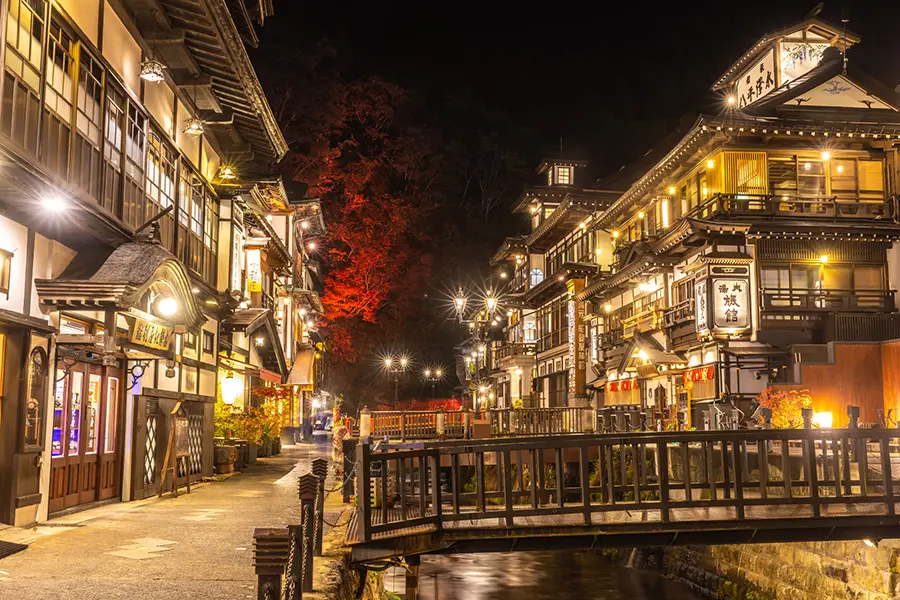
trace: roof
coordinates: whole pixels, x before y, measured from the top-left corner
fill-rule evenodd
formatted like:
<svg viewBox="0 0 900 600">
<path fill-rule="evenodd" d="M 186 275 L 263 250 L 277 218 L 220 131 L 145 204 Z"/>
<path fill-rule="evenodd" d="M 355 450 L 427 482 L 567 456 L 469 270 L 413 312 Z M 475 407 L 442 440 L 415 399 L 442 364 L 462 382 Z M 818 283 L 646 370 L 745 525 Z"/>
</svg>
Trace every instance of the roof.
<svg viewBox="0 0 900 600">
<path fill-rule="evenodd" d="M 815 16 L 811 16 L 795 24 L 766 34 L 718 78 L 711 89 L 717 91 L 731 84 L 744 67 L 751 65 L 756 58 L 765 51 L 770 42 L 787 36 L 800 30 L 810 31 L 833 44 L 841 46 L 845 48 L 862 40 L 859 36 L 842 28 L 831 24 Z"/>
<path fill-rule="evenodd" d="M 41 305 L 52 310 L 66 307 L 87 309 L 110 308 L 125 310 L 136 307 L 146 292 L 158 281 L 164 281 L 174 292 L 181 307 L 176 320 L 192 327 L 200 326 L 205 319 L 196 300 L 188 273 L 182 263 L 159 243 L 142 241 L 122 244 L 97 265 L 97 260 L 88 253 L 80 253 L 60 276 L 54 279 L 36 279 L 35 284 Z"/>
<path fill-rule="evenodd" d="M 269 344 L 257 345 L 256 349 L 263 363 L 262 367 L 283 375 L 287 375 L 287 366 L 286 361 L 272 310 L 263 308 L 237 309 L 232 315 L 222 321 L 222 327 L 227 331 L 243 331 L 245 336 L 249 338 L 258 331 L 264 330 L 269 340 Z"/>
<path fill-rule="evenodd" d="M 536 169 L 537 174 L 545 173 L 551 166 L 570 166 L 580 168 L 586 167 L 588 163 L 585 161 L 561 158 L 543 158 Z"/>
</svg>

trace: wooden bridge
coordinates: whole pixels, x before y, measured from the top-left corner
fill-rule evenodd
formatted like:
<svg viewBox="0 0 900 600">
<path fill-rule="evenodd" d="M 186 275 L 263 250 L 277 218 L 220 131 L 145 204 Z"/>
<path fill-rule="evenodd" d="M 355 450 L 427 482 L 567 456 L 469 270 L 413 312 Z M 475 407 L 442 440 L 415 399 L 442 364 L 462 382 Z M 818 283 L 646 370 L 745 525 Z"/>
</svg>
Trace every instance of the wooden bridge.
<svg viewBox="0 0 900 600">
<path fill-rule="evenodd" d="M 559 548 L 583 548 L 866 539 L 900 537 L 895 490 L 900 486 L 900 429 L 842 429 L 758 430 L 576 434 L 398 444 L 360 440 L 355 464 L 357 504 L 346 535 L 354 563 L 373 566 L 393 558 L 435 553 L 508 551 Z"/>
</svg>

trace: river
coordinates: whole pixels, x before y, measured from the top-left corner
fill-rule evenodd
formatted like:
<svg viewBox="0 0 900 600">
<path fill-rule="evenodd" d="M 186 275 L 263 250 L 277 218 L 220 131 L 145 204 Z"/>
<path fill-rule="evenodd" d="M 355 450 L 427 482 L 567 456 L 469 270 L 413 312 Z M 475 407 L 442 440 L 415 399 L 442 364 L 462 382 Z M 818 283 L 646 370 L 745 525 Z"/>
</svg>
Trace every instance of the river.
<svg viewBox="0 0 900 600">
<path fill-rule="evenodd" d="M 684 586 L 665 579 L 655 573 L 619 567 L 592 552 L 517 552 L 513 553 L 467 554 L 423 557 L 420 568 L 419 589 L 419 600 L 695 600 L 703 599 Z M 404 572 L 398 568 L 385 572 L 385 583 L 388 590 L 400 594 L 404 592 Z"/>
</svg>

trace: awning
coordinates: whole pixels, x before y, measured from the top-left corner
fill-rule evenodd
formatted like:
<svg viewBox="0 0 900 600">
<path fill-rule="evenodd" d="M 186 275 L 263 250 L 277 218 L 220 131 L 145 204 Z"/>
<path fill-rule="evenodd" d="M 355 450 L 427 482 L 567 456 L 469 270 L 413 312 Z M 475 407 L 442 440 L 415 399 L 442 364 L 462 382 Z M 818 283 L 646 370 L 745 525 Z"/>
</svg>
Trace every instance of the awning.
<svg viewBox="0 0 900 600">
<path fill-rule="evenodd" d="M 42 309 L 46 311 L 61 310 L 125 310 L 139 306 L 145 295 L 152 290 L 174 296 L 180 310 L 166 320 L 192 328 L 199 327 L 206 320 L 192 291 L 193 286 L 184 265 L 165 248 L 153 239 L 122 244 L 98 264 L 96 254 L 83 252 L 78 254 L 62 274 L 55 279 L 35 279 L 35 285 Z"/>
<path fill-rule="evenodd" d="M 282 379 L 280 375 L 266 369 L 261 368 L 259 371 L 259 378 L 270 383 L 278 384 L 282 384 Z"/>
<path fill-rule="evenodd" d="M 654 365 L 666 365 L 687 363 L 687 359 L 683 355 L 673 352 L 668 352 L 650 336 L 643 333 L 635 333 L 628 346 L 617 369 L 618 374 L 624 373 L 627 369 L 629 362 L 633 359 L 635 351 L 645 353 L 648 361 Z"/>
<path fill-rule="evenodd" d="M 273 313 L 270 309 L 262 308 L 237 309 L 231 316 L 222 321 L 222 327 L 225 332 L 243 331 L 246 337 L 249 338 L 258 332 L 262 335 L 264 333 L 269 342 L 253 346 L 263 362 L 262 367 L 282 374 L 288 371 L 284 354 Z"/>
<path fill-rule="evenodd" d="M 300 386 L 302 390 L 306 390 L 313 391 L 315 380 L 314 366 L 315 354 L 314 350 L 304 350 L 297 355 L 292 366 L 287 383 L 291 385 L 295 385 Z"/>
</svg>

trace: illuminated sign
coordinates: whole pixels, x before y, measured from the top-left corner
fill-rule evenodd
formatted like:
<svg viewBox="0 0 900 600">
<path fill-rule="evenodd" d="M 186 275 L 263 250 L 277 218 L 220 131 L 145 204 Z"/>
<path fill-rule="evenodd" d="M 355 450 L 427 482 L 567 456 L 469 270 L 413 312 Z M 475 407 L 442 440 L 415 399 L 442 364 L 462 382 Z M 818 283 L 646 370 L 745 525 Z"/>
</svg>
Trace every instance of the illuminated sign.
<svg viewBox="0 0 900 600">
<path fill-rule="evenodd" d="M 703 279 L 695 284 L 695 317 L 696 329 L 699 333 L 709 328 L 708 313 L 707 281 Z"/>
<path fill-rule="evenodd" d="M 639 384 L 637 379 L 624 379 L 626 380 L 616 381 L 608 383 L 607 388 L 609 392 L 617 392 L 632 391 L 639 388 Z"/>
<path fill-rule="evenodd" d="M 737 106 L 742 108 L 764 97 L 776 88 L 776 62 L 774 49 L 770 49 L 764 56 L 738 78 L 736 84 Z"/>
<path fill-rule="evenodd" d="M 713 283 L 714 305 L 714 324 L 717 329 L 744 329 L 750 326 L 750 319 L 749 282 L 745 279 L 714 279 Z"/>
<path fill-rule="evenodd" d="M 168 326 L 153 322 L 137 317 L 134 322 L 129 333 L 129 341 L 134 344 L 151 348 L 162 350 L 168 350 L 170 344 L 172 329 Z"/>
<path fill-rule="evenodd" d="M 262 286 L 261 251 L 257 248 L 246 250 L 247 264 L 247 286 L 248 292 L 262 292 Z"/>
<path fill-rule="evenodd" d="M 584 279 L 576 279 L 567 281 L 567 286 L 569 294 L 568 307 L 569 374 L 568 381 L 568 391 L 570 395 L 579 395 L 584 394 L 586 383 L 586 373 L 587 351 L 585 336 L 585 328 L 583 323 L 584 313 L 584 303 L 575 300 L 575 294 L 582 290 L 584 286 Z"/>
<path fill-rule="evenodd" d="M 714 365 L 710 365 L 684 371 L 684 375 L 683 375 L 685 383 L 695 383 L 703 381 L 710 381 L 714 379 L 715 371 Z"/>
</svg>

